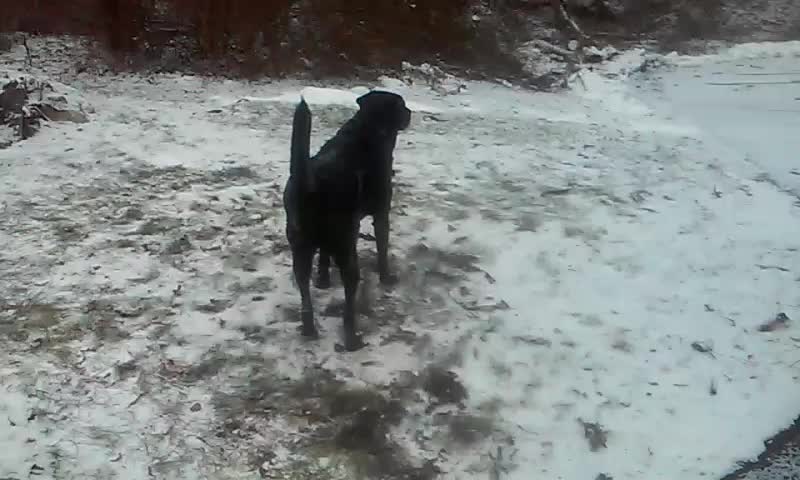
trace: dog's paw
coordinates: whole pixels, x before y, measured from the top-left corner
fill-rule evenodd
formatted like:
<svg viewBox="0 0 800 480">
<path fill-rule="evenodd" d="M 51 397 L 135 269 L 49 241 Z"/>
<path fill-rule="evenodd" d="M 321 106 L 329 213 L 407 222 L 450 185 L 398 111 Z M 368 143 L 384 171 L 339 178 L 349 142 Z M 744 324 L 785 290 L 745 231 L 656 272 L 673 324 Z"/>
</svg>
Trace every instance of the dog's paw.
<svg viewBox="0 0 800 480">
<path fill-rule="evenodd" d="M 383 273 L 379 275 L 379 280 L 381 285 L 389 287 L 396 285 L 400 281 L 397 275 L 390 273 Z"/>
<path fill-rule="evenodd" d="M 319 332 L 316 326 L 311 326 L 301 325 L 298 329 L 302 336 L 307 339 L 314 340 L 319 338 Z"/>
<path fill-rule="evenodd" d="M 299 329 L 302 336 L 307 338 L 314 339 L 319 337 L 319 333 L 314 320 L 313 312 L 309 311 L 301 312 L 302 323 Z"/>
<path fill-rule="evenodd" d="M 340 353 L 347 352 L 355 352 L 362 349 L 369 345 L 363 339 L 361 335 L 356 334 L 351 336 L 346 337 L 343 345 L 337 343 L 334 347 L 335 351 Z"/>
<path fill-rule="evenodd" d="M 315 287 L 322 290 L 329 289 L 331 286 L 331 281 L 329 277 L 320 276 L 316 279 L 315 283 Z"/>
</svg>

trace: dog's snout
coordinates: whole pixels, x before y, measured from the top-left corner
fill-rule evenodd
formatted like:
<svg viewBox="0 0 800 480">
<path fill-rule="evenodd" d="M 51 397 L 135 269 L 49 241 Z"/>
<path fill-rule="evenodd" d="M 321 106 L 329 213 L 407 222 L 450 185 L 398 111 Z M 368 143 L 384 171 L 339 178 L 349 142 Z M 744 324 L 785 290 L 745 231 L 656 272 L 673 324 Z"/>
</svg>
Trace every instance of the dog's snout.
<svg viewBox="0 0 800 480">
<path fill-rule="evenodd" d="M 409 127 L 411 119 L 411 112 L 409 108 L 404 107 L 404 118 L 402 124 L 403 124 L 402 128 L 405 129 Z"/>
</svg>

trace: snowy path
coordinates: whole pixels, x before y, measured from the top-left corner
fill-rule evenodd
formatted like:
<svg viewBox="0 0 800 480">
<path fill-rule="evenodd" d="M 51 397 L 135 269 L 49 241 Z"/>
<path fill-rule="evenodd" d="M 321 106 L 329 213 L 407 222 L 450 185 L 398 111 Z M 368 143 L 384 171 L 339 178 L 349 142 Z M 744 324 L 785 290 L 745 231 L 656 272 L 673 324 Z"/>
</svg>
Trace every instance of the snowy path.
<svg viewBox="0 0 800 480">
<path fill-rule="evenodd" d="M 468 93 L 442 98 L 420 88 L 402 91 L 417 109 L 411 130 L 398 141 L 393 251 L 402 282 L 393 292 L 375 286 L 373 245 L 362 241 L 367 297 L 363 324 L 372 347 L 352 355 L 335 354 L 342 291 L 314 292 L 324 337 L 316 344 L 303 343 L 296 330 L 297 295 L 291 283 L 279 194 L 287 171 L 286 139 L 296 84 L 253 85 L 182 78 L 73 80 L 97 111 L 89 125 L 46 128 L 39 136 L 0 152 L 0 270 L 1 414 L 10 426 L 0 432 L 0 477 L 25 478 L 34 470 L 42 478 L 402 478 L 432 478 L 438 468 L 447 479 L 486 478 L 640 479 L 715 478 L 760 450 L 762 441 L 795 417 L 799 397 L 797 328 L 759 333 L 757 327 L 780 312 L 799 317 L 800 213 L 793 198 L 758 176 L 758 170 L 693 127 L 666 119 L 627 95 L 628 85 L 587 73 L 588 94 L 537 95 L 484 84 L 471 84 Z M 349 115 L 347 93 L 322 90 L 309 96 L 315 115 L 315 146 Z"/>
<path fill-rule="evenodd" d="M 757 50 L 748 56 L 746 45 L 733 51 L 741 54 L 720 55 L 709 59 L 686 58 L 679 62 L 680 68 L 655 74 L 659 90 L 657 97 L 646 91 L 645 96 L 656 102 L 665 104 L 663 110 L 675 116 L 678 120 L 701 125 L 709 140 L 724 144 L 742 154 L 751 162 L 759 166 L 771 181 L 800 197 L 800 162 L 797 158 L 800 147 L 800 84 L 800 60 L 794 58 L 763 56 Z M 793 42 L 783 48 L 797 49 L 800 42 Z"/>
<path fill-rule="evenodd" d="M 798 197 L 800 204 L 800 165 L 797 154 L 800 149 L 800 138 L 797 134 L 800 129 L 800 59 L 783 56 L 764 56 L 762 48 L 756 45 L 742 45 L 727 53 L 710 59 L 684 58 L 679 61 L 680 68 L 657 71 L 643 77 L 641 83 L 645 88 L 636 90 L 645 101 L 657 106 L 659 111 L 673 116 L 679 121 L 695 124 L 706 133 L 708 142 L 719 146 L 721 151 L 733 151 L 733 158 L 743 158 L 760 172 L 758 177 Z M 800 423 L 796 421 L 775 437 L 769 439 L 770 444 L 756 462 L 749 463 L 729 478 L 744 479 L 796 478 L 800 473 L 800 455 L 797 449 Z M 776 50 L 794 50 L 798 44 L 785 44 Z"/>
</svg>

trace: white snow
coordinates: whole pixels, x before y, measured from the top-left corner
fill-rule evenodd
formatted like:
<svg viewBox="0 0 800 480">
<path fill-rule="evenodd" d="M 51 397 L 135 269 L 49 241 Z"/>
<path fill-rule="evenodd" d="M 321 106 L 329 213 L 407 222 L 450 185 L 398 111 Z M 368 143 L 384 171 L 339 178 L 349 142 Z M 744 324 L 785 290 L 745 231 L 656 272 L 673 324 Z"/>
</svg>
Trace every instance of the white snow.
<svg viewBox="0 0 800 480">
<path fill-rule="evenodd" d="M 787 41 L 785 42 L 767 42 L 745 43 L 724 48 L 718 52 L 711 54 L 691 56 L 683 56 L 675 54 L 667 55 L 668 59 L 682 66 L 692 66 L 710 63 L 741 62 L 749 60 L 770 59 L 781 58 L 785 60 L 787 66 L 795 65 L 800 54 L 800 41 Z"/>
<path fill-rule="evenodd" d="M 439 363 L 457 373 L 469 392 L 465 413 L 493 418 L 495 430 L 475 445 L 455 445 L 435 416 L 456 407 L 438 407 L 429 413 L 424 393 L 407 405 L 410 414 L 391 434 L 416 462 L 434 458 L 446 479 L 485 478 L 498 468 L 502 479 L 592 479 L 603 473 L 615 479 L 715 479 L 760 452 L 762 442 L 798 415 L 798 325 L 770 333 L 756 328 L 780 312 L 800 318 L 800 211 L 795 197 L 761 178 L 759 165 L 709 132 L 704 123 L 678 119 L 652 98 L 636 93 L 629 75 L 643 52 L 627 52 L 614 63 L 576 79 L 569 94 L 537 94 L 487 83 L 471 83 L 458 95 L 438 96 L 426 88 L 382 81 L 403 92 L 417 116 L 398 140 L 392 250 L 402 283 L 393 291 L 382 290 L 368 274 L 365 283 L 374 312 L 361 318 L 370 347 L 353 355 L 334 352 L 341 321 L 337 313 L 322 314 L 332 298 L 342 298 L 341 288 L 313 292 L 323 338 L 312 345 L 300 340 L 292 315 L 299 302 L 285 245 L 280 194 L 287 173 L 290 114 L 300 91 L 315 108 L 314 145 L 333 133 L 364 89 L 313 88 L 291 83 L 253 84 L 175 76 L 94 78 L 82 74 L 67 81 L 97 109 L 87 125 L 57 124 L 0 152 L 0 343 L 0 477 L 25 478 L 34 470 L 43 478 L 261 478 L 257 468 L 281 475 L 305 460 L 331 478 L 351 478 L 332 454 L 317 455 L 294 447 L 313 430 L 312 420 L 297 412 L 311 405 L 271 405 L 273 414 L 258 410 L 277 382 L 298 382 L 310 373 L 326 372 L 351 385 L 383 387 Z M 581 422 L 596 423 L 608 432 L 605 447 L 592 452 Z M 740 48 L 767 55 L 796 45 Z M 362 258 L 367 267 L 372 244 L 363 241 Z M 502 463 L 490 458 L 502 445 Z"/>
<path fill-rule="evenodd" d="M 794 57 L 778 55 L 769 50 L 758 49 L 754 44 L 749 51 L 765 53 L 759 57 L 753 54 L 744 61 L 738 56 L 727 52 L 704 63 L 688 64 L 680 57 L 674 62 L 682 67 L 659 72 L 657 82 L 662 87 L 655 91 L 651 89 L 640 89 L 639 99 L 655 106 L 685 124 L 701 125 L 705 131 L 707 140 L 719 143 L 722 150 L 734 155 L 742 155 L 763 172 L 763 177 L 796 194 L 800 194 L 800 174 L 798 170 L 797 153 L 800 149 L 800 137 L 796 134 L 800 128 L 800 48 Z M 789 47 L 775 48 L 777 54 L 791 52 Z"/>
</svg>

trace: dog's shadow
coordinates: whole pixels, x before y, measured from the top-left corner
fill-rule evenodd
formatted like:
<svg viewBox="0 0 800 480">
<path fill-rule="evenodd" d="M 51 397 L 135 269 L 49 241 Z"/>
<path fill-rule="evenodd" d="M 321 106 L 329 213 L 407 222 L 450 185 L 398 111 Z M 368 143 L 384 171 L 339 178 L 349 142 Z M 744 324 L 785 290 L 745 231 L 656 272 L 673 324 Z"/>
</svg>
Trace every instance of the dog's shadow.
<svg viewBox="0 0 800 480">
<path fill-rule="evenodd" d="M 402 315 L 398 312 L 394 312 L 396 302 L 392 301 L 392 297 L 402 290 L 404 282 L 408 276 L 407 269 L 401 269 L 397 258 L 390 252 L 389 257 L 390 270 L 397 276 L 397 282 L 391 285 L 384 285 L 379 282 L 377 254 L 375 249 L 359 250 L 359 269 L 361 278 L 356 299 L 357 313 L 365 319 L 360 324 L 360 330 L 365 333 L 372 333 L 381 327 L 397 321 Z M 323 320 L 326 325 L 340 320 L 344 312 L 345 303 L 343 285 L 338 267 L 332 262 L 330 268 L 330 287 L 323 289 L 312 287 L 312 293 L 315 309 L 319 314 L 318 321 Z M 301 323 L 300 305 L 293 303 L 287 310 L 287 319 L 294 323 Z M 317 275 L 318 255 L 315 255 L 312 285 L 316 283 Z"/>
</svg>

